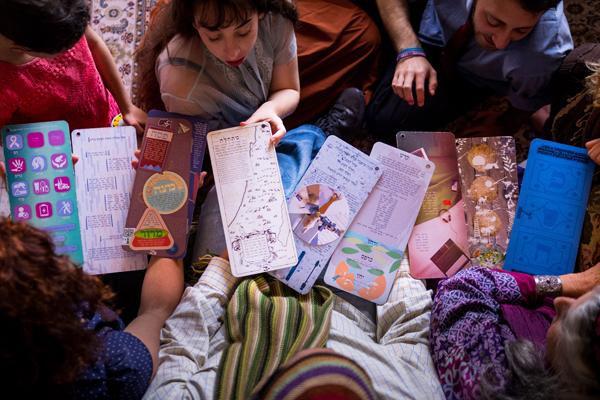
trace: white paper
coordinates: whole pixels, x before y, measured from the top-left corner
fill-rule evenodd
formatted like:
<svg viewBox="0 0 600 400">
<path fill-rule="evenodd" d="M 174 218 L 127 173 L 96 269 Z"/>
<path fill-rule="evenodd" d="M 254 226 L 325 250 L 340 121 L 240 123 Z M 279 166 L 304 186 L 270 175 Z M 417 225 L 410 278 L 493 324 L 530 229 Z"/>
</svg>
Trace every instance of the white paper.
<svg viewBox="0 0 600 400">
<path fill-rule="evenodd" d="M 75 172 L 80 224 L 84 258 L 84 270 L 90 274 L 102 274 L 143 269 L 147 267 L 147 255 L 125 251 L 122 247 L 122 235 L 128 210 L 135 173 L 130 164 L 137 145 L 136 133 L 134 127 L 120 127 L 77 130 L 72 132 L 72 141 L 73 153 L 79 157 L 79 161 L 75 164 Z"/>
<path fill-rule="evenodd" d="M 0 216 L 5 217 L 9 217 L 11 212 L 10 209 L 9 197 L 6 184 L 6 179 L 4 176 L 0 181 Z M 0 151 L 0 162 L 4 162 L 4 155 L 3 151 Z"/>
<path fill-rule="evenodd" d="M 433 163 L 425 159 L 382 143 L 375 143 L 370 156 L 380 163 L 383 173 L 373 190 L 335 251 L 332 257 L 324 279 L 326 283 L 381 305 L 386 302 L 393 284 L 397 269 L 400 267 L 405 249 L 435 167 Z"/>
<path fill-rule="evenodd" d="M 271 131 L 267 122 L 210 132 L 207 138 L 219 204 L 232 272 L 235 276 L 245 276 L 292 266 L 297 263 L 297 257 L 288 210 L 274 146 L 270 143 Z"/>
<path fill-rule="evenodd" d="M 321 272 L 325 267 L 333 251 L 381 175 L 379 163 L 360 151 L 335 136 L 329 136 L 298 185 L 289 205 L 295 234 L 296 246 L 299 252 L 299 263 L 292 268 L 276 271 L 273 275 L 296 291 L 305 294 L 311 289 Z M 326 212 L 334 219 L 338 228 L 335 239 L 331 241 L 331 233 L 324 229 L 316 233 L 316 240 L 311 240 L 310 232 L 319 230 L 317 224 L 322 222 L 306 224 L 307 219 L 302 219 L 303 214 L 321 218 L 324 207 L 328 207 Z M 320 186 L 320 194 L 326 195 L 325 204 L 319 202 L 318 212 L 309 210 L 311 205 L 306 202 L 299 201 L 305 188 Z M 317 235 L 322 235 L 326 244 L 319 244 L 321 237 Z M 344 207 L 346 211 L 345 218 L 341 217 Z M 332 202 L 333 196 L 341 200 Z"/>
</svg>

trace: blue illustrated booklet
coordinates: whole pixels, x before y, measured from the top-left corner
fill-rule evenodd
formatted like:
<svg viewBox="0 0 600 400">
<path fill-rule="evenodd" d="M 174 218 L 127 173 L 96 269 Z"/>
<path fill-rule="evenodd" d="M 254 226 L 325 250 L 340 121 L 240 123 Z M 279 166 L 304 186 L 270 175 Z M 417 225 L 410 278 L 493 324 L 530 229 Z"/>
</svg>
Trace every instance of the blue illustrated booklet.
<svg viewBox="0 0 600 400">
<path fill-rule="evenodd" d="M 50 233 L 54 241 L 57 253 L 68 255 L 73 262 L 79 265 L 83 264 L 83 256 L 75 186 L 75 180 L 71 154 L 71 144 L 69 127 L 65 121 L 56 121 L 27 124 L 9 125 L 2 128 L 2 139 L 7 175 L 7 185 L 12 219 L 29 223 Z"/>
<path fill-rule="evenodd" d="M 519 197 L 515 219 L 503 269 L 518 271 L 538 275 L 557 275 L 573 272 L 595 165 L 593 161 L 589 158 L 585 149 L 535 138 L 531 143 L 527 164 Z"/>
</svg>

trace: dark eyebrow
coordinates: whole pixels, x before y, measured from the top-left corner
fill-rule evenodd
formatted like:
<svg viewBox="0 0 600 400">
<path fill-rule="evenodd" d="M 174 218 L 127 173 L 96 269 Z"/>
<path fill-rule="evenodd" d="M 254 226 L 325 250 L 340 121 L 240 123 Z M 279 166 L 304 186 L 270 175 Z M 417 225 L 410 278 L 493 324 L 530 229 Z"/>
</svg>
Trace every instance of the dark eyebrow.
<svg viewBox="0 0 600 400">
<path fill-rule="evenodd" d="M 491 18 L 499 24 L 502 25 L 506 25 L 506 23 L 502 20 L 491 14 L 488 13 L 486 14 L 489 21 L 490 17 Z"/>
<path fill-rule="evenodd" d="M 247 18 L 244 22 L 243 20 L 240 24 L 238 24 L 236 28 L 240 28 L 244 26 L 250 22 L 251 20 L 251 18 Z"/>
</svg>

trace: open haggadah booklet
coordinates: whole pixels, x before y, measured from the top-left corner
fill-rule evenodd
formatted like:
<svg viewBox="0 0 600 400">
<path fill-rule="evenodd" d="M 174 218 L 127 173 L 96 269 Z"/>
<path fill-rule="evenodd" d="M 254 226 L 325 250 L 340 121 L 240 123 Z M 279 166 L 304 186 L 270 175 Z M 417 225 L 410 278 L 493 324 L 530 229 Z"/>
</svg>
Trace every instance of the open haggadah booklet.
<svg viewBox="0 0 600 400">
<path fill-rule="evenodd" d="M 298 260 L 280 172 L 274 147 L 270 141 L 272 133 L 269 124 L 263 122 L 255 124 L 210 132 L 207 138 L 224 232 L 233 276 L 240 277 L 293 266 Z"/>
</svg>

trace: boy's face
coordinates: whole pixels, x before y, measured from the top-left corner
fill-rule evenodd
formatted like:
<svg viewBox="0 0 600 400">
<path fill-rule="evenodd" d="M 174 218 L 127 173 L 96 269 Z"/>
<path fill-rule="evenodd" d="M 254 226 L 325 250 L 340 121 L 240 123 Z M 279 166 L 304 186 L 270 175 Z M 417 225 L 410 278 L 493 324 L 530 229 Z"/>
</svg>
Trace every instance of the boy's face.
<svg viewBox="0 0 600 400">
<path fill-rule="evenodd" d="M 474 7 L 473 16 L 473 22 L 475 41 L 483 48 L 492 51 L 505 49 L 511 42 L 523 39 L 534 29 L 543 13 L 532 13 L 522 8 L 518 0 L 477 0 Z"/>
<path fill-rule="evenodd" d="M 226 27 L 221 27 L 214 30 L 204 27 L 200 21 L 196 20 L 194 26 L 198 33 L 202 41 L 213 55 L 223 62 L 233 67 L 237 67 L 242 64 L 254 46 L 256 42 L 258 31 L 259 15 L 253 12 L 246 21 L 239 22 Z"/>
</svg>

